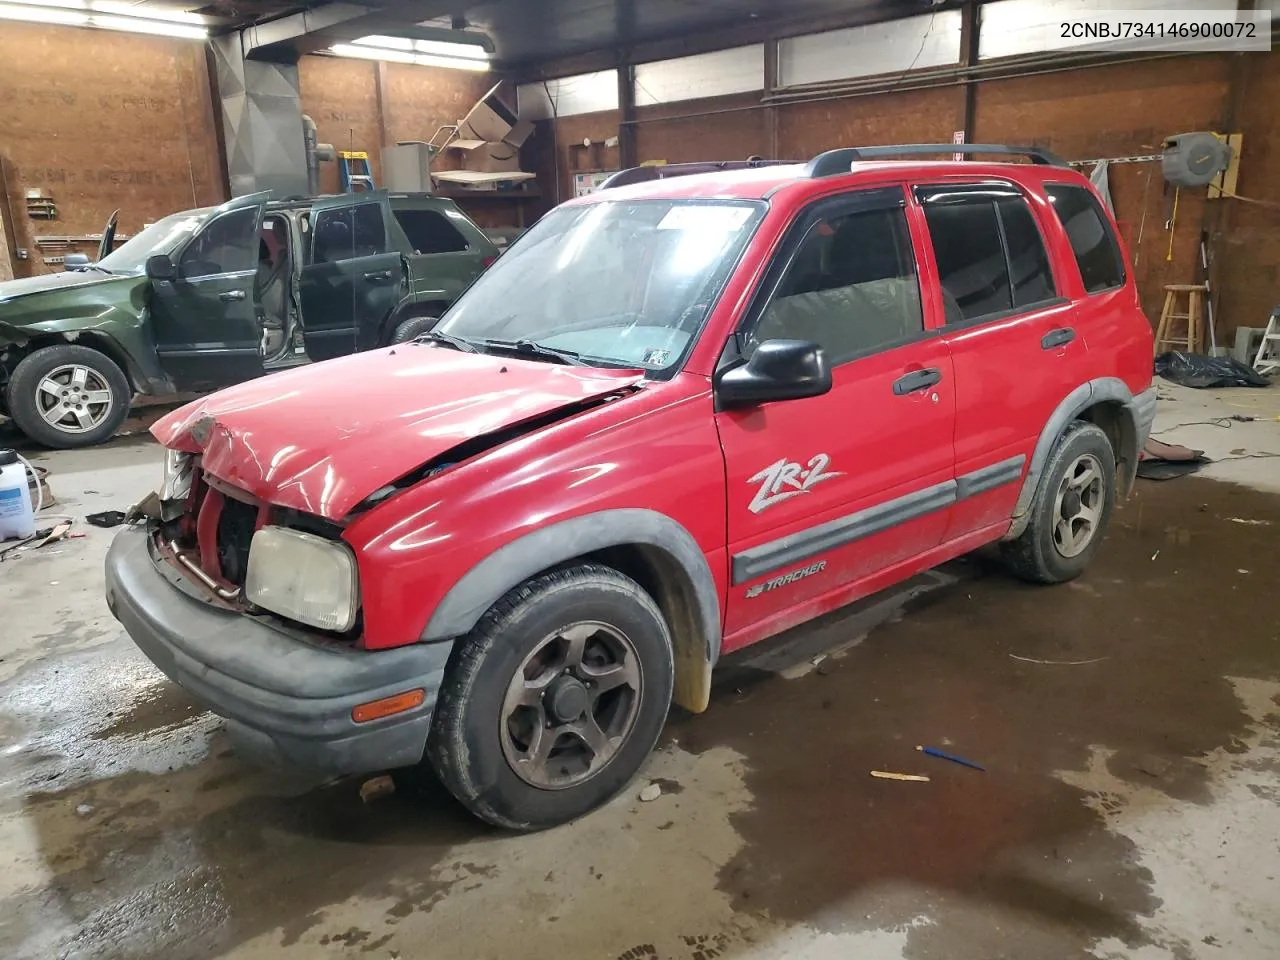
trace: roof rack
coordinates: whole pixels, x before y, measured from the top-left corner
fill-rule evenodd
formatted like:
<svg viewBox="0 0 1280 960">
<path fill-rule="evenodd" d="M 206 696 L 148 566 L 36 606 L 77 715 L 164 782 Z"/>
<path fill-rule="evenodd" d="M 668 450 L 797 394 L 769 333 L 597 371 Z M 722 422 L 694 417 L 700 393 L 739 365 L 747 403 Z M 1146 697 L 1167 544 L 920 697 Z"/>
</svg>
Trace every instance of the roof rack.
<svg viewBox="0 0 1280 960">
<path fill-rule="evenodd" d="M 853 163 L 858 161 L 939 154 L 986 154 L 1020 156 L 1028 157 L 1034 164 L 1066 167 L 1068 163 L 1047 150 L 1032 146 L 1014 146 L 999 144 L 914 144 L 841 148 L 824 152 L 809 162 L 805 169 L 806 175 L 811 178 L 818 178 L 849 173 Z"/>
<path fill-rule="evenodd" d="M 757 157 L 752 157 L 742 161 L 711 161 L 670 164 L 656 164 L 637 166 L 617 172 L 601 183 L 597 190 L 601 190 L 671 177 L 715 172 L 719 171 L 747 169 L 795 162 L 792 161 L 767 160 Z"/>
</svg>

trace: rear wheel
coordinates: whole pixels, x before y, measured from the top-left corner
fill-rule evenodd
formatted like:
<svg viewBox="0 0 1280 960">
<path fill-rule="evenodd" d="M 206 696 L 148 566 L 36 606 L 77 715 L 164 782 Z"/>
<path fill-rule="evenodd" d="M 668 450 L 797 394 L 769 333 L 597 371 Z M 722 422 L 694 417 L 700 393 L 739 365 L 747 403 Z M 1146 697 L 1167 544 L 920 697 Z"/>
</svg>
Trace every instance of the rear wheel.
<svg viewBox="0 0 1280 960">
<path fill-rule="evenodd" d="M 126 418 L 133 394 L 127 379 L 117 364 L 100 351 L 79 345 L 59 344 L 34 351 L 17 365 L 7 389 L 6 400 L 12 418 L 25 435 L 47 447 L 70 448 L 90 446 L 108 439 Z"/>
<path fill-rule="evenodd" d="M 406 342 L 415 338 L 430 329 L 438 321 L 438 316 L 431 315 L 408 318 L 397 324 L 392 333 L 390 343 L 394 345 Z"/>
<path fill-rule="evenodd" d="M 584 565 L 531 579 L 498 602 L 454 651 L 439 696 L 426 756 L 445 786 L 475 815 L 499 826 L 524 830 L 550 827 L 580 817 L 617 794 L 633 778 L 652 749 L 667 715 L 673 684 L 672 646 L 667 624 L 655 603 L 635 582 L 608 567 Z"/>
<path fill-rule="evenodd" d="M 1072 579 L 1084 570 L 1103 538 L 1116 495 L 1114 454 L 1106 434 L 1094 424 L 1078 421 L 1070 424 L 1049 458 L 1032 506 L 1030 523 L 1019 537 L 1000 546 L 1006 562 L 1017 576 L 1033 582 L 1056 583 Z"/>
</svg>

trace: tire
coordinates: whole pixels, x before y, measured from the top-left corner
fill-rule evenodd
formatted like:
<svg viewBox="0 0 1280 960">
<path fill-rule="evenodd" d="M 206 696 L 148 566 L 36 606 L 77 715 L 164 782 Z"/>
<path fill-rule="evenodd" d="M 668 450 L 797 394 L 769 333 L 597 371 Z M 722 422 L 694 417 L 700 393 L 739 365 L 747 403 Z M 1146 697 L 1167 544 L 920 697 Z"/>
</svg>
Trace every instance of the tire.
<svg viewBox="0 0 1280 960">
<path fill-rule="evenodd" d="M 578 818 L 611 799 L 633 779 L 654 746 L 664 724 L 672 696 L 674 670 L 670 629 L 653 599 L 635 582 L 607 566 L 582 565 L 541 575 L 510 591 L 483 616 L 471 633 L 454 647 L 439 694 L 425 758 L 447 789 L 476 817 L 503 828 L 528 831 L 555 826 Z M 598 754 L 573 729 L 593 722 Z M 574 638 L 580 638 L 581 664 L 571 669 Z M 563 720 L 585 701 L 587 708 L 572 722 Z M 554 747 L 555 751 L 540 765 L 534 759 Z M 606 692 L 591 692 L 606 683 L 619 683 Z M 536 699 L 536 705 L 518 705 L 520 699 Z"/>
<path fill-rule="evenodd" d="M 1030 522 L 1020 536 L 1001 545 L 1002 558 L 1015 575 L 1030 582 L 1048 584 L 1065 582 L 1080 576 L 1103 540 L 1116 495 L 1114 452 L 1106 435 L 1097 425 L 1077 420 L 1068 426 L 1049 457 L 1032 505 Z"/>
<path fill-rule="evenodd" d="M 394 345 L 406 342 L 415 338 L 432 327 L 439 317 L 434 315 L 412 317 L 397 324 L 392 333 L 389 343 Z"/>
<path fill-rule="evenodd" d="M 21 431 L 31 439 L 47 447 L 66 449 L 92 446 L 110 438 L 128 415 L 133 393 L 125 374 L 111 358 L 96 349 L 78 345 L 60 344 L 35 350 L 18 364 L 11 378 L 6 395 L 10 415 Z M 64 399 L 86 398 L 84 404 L 67 406 L 62 417 L 54 420 L 51 411 Z M 42 389 L 42 383 L 60 389 L 65 387 L 68 392 L 60 396 L 49 389 Z M 96 402 L 87 400 L 90 396 L 103 398 Z"/>
</svg>

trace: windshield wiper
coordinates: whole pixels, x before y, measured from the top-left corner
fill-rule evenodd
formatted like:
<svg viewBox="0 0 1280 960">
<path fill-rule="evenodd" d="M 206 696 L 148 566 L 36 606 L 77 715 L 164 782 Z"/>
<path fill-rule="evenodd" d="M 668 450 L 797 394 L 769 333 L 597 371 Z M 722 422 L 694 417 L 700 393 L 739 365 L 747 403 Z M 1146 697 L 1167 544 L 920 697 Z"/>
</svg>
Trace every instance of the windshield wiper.
<svg viewBox="0 0 1280 960">
<path fill-rule="evenodd" d="M 548 357 L 569 365 L 582 366 L 592 365 L 577 352 L 550 347 L 531 340 L 522 339 L 515 340 L 487 339 L 483 341 L 485 346 L 513 352 L 518 354 Z"/>
<path fill-rule="evenodd" d="M 472 353 L 480 353 L 481 351 L 478 345 L 468 340 L 445 333 L 432 330 L 420 334 L 416 339 L 441 343 L 463 352 Z"/>
<path fill-rule="evenodd" d="M 109 275 L 113 275 L 112 271 L 107 269 L 96 263 L 88 264 L 88 269 L 91 269 L 99 271 Z"/>
</svg>

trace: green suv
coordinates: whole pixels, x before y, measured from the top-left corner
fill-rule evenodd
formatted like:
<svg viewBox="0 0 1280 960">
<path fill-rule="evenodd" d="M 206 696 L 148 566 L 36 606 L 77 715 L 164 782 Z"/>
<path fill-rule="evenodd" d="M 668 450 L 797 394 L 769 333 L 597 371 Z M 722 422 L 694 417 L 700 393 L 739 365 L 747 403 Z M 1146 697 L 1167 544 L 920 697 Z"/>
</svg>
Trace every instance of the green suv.
<svg viewBox="0 0 1280 960">
<path fill-rule="evenodd" d="M 0 283 L 0 407 L 30 439 L 54 448 L 86 447 L 108 438 L 126 417 L 134 394 L 160 395 L 213 389 L 275 371 L 406 340 L 420 334 L 498 256 L 498 249 L 450 199 L 425 195 L 376 192 L 270 202 L 266 193 L 239 197 L 220 206 L 176 213 L 148 226 L 110 253 L 116 218 L 107 225 L 98 262 L 85 269 Z"/>
</svg>

